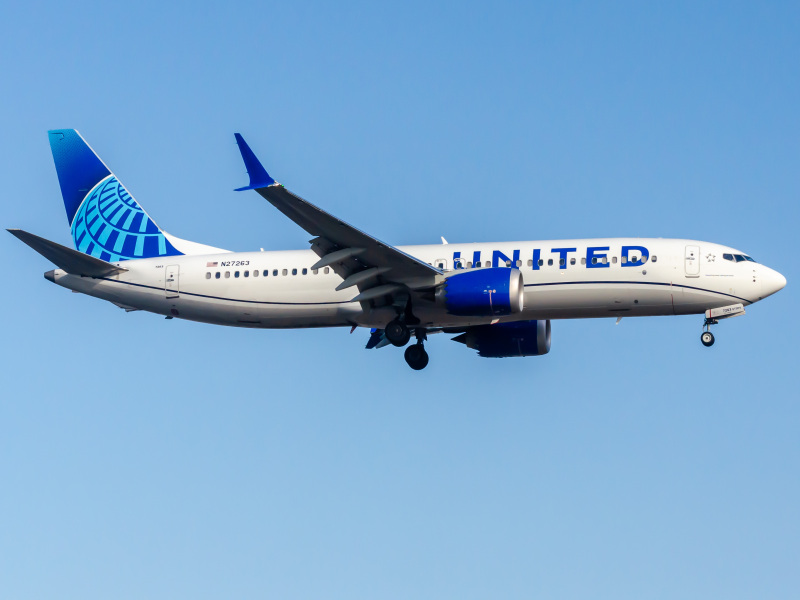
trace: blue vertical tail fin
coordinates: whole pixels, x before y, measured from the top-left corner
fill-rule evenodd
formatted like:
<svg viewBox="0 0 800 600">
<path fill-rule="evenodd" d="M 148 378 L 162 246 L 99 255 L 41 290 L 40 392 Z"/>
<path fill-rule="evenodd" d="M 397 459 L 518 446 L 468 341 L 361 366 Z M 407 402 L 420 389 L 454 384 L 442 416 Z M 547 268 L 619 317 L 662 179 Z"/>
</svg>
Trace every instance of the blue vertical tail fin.
<svg viewBox="0 0 800 600">
<path fill-rule="evenodd" d="M 49 130 L 49 139 L 67 215 L 76 249 L 84 253 L 109 262 L 182 254 L 141 207 L 76 130 L 72 129 Z"/>
</svg>

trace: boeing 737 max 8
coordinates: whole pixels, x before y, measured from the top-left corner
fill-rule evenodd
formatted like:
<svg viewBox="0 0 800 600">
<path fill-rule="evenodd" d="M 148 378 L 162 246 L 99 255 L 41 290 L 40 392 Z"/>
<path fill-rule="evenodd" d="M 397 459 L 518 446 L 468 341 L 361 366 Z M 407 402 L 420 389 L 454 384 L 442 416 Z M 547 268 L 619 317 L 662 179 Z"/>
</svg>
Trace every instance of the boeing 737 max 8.
<svg viewBox="0 0 800 600">
<path fill-rule="evenodd" d="M 128 311 L 143 310 L 167 316 L 221 325 L 257 328 L 362 327 L 372 328 L 366 347 L 406 346 L 405 359 L 413 369 L 423 369 L 429 361 L 423 344 L 429 333 L 444 332 L 486 357 L 534 356 L 549 352 L 552 319 L 705 314 L 701 343 L 710 347 L 715 341 L 709 327 L 720 319 L 745 314 L 743 308 L 783 289 L 786 278 L 736 249 L 714 243 L 676 239 L 614 238 L 456 244 L 395 247 L 370 236 L 298 197 L 271 178 L 239 133 L 236 139 L 249 175 L 249 185 L 236 191 L 254 190 L 312 236 L 308 250 L 263 252 L 232 252 L 176 238 L 160 229 L 75 130 L 50 130 L 49 137 L 75 250 L 15 228 L 9 231 L 59 267 L 44 274 L 47 280 L 69 289 L 107 300 Z"/>
</svg>

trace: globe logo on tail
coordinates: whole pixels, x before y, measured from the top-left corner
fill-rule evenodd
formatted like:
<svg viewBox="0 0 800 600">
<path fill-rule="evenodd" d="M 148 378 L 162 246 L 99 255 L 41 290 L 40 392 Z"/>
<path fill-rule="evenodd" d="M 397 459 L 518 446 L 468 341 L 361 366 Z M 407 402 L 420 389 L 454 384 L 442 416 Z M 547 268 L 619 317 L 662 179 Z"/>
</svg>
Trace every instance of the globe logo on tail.
<svg viewBox="0 0 800 600">
<path fill-rule="evenodd" d="M 179 255 L 183 253 L 175 249 L 156 225 L 143 210 L 114 175 L 110 175 L 94 186 L 84 199 L 73 220 L 71 228 L 76 248 L 85 253 L 109 262 L 115 262 L 132 259 Z"/>
</svg>

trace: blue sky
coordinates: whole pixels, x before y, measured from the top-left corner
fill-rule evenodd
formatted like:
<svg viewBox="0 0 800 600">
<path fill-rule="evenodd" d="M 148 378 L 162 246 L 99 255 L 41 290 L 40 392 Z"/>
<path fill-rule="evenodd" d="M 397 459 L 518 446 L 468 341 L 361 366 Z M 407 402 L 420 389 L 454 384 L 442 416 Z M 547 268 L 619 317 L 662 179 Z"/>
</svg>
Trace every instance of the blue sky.
<svg viewBox="0 0 800 600">
<path fill-rule="evenodd" d="M 45 130 L 77 127 L 162 228 L 181 237 L 235 250 L 305 248 L 308 235 L 254 194 L 232 192 L 247 181 L 232 134 L 240 130 L 276 179 L 334 214 L 393 244 L 539 239 L 605 236 L 685 237 L 729 244 L 786 275 L 787 289 L 715 328 L 718 343 L 709 350 L 700 345 L 701 317 L 553 322 L 553 351 L 542 358 L 488 360 L 439 335 L 430 339 L 431 366 L 419 374 L 407 368 L 398 350 L 365 351 L 366 332 L 229 330 L 132 312 L 52 286 L 41 277 L 50 265 L 8 234 L 0 238 L 6 261 L 0 348 L 0 589 L 6 598 L 531 598 L 795 598 L 800 587 L 800 464 L 796 238 L 800 192 L 800 11 L 789 3 L 400 3 L 76 3 L 30 2 L 4 6 L 0 29 L 4 118 L 2 223 L 69 244 L 69 234 Z"/>
</svg>

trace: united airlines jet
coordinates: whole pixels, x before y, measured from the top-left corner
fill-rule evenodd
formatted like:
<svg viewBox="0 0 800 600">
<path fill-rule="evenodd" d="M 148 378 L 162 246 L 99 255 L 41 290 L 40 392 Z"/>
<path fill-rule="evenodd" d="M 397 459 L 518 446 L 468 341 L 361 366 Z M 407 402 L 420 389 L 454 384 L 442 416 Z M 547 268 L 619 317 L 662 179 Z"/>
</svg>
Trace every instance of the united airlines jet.
<svg viewBox="0 0 800 600">
<path fill-rule="evenodd" d="M 75 129 L 49 131 L 49 138 L 75 250 L 16 228 L 8 231 L 59 267 L 44 274 L 47 280 L 74 291 L 107 300 L 128 311 L 143 310 L 173 318 L 240 327 L 261 328 L 356 327 L 372 329 L 365 348 L 406 347 L 405 360 L 412 369 L 422 370 L 429 361 L 423 344 L 431 333 L 455 334 L 454 339 L 486 357 L 536 356 L 550 352 L 551 320 L 582 318 L 704 314 L 701 343 L 710 347 L 715 341 L 709 327 L 724 318 L 743 315 L 746 307 L 784 288 L 786 278 L 737 249 L 713 243 L 679 239 L 610 238 L 486 243 L 443 244 L 401 247 L 389 245 L 333 216 L 292 193 L 270 176 L 240 134 L 234 134 L 249 176 L 249 184 L 236 191 L 253 190 L 311 235 L 310 249 L 291 251 L 233 252 L 180 239 L 161 230 Z"/>
</svg>

